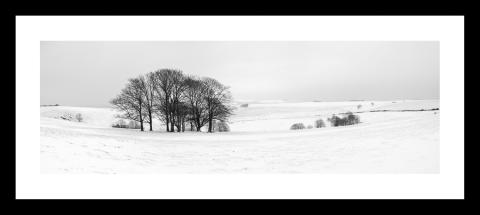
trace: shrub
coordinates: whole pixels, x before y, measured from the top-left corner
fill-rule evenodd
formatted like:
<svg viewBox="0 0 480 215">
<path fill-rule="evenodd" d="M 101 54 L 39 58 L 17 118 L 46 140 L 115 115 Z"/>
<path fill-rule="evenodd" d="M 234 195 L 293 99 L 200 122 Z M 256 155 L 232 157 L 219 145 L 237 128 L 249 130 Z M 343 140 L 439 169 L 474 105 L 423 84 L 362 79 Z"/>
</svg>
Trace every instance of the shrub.
<svg viewBox="0 0 480 215">
<path fill-rule="evenodd" d="M 319 119 L 315 121 L 315 128 L 320 128 L 325 127 L 325 122 L 321 119 Z"/>
<path fill-rule="evenodd" d="M 112 124 L 112 127 L 119 128 L 127 128 L 127 126 L 124 120 L 122 119 L 121 119 L 116 122 L 117 123 Z"/>
<path fill-rule="evenodd" d="M 305 127 L 303 123 L 297 123 L 293 124 L 290 128 L 290 130 L 294 130 L 305 129 Z"/>
<path fill-rule="evenodd" d="M 362 105 L 360 103 L 358 106 L 357 104 L 357 109 L 363 108 L 362 107 Z"/>
<path fill-rule="evenodd" d="M 135 129 L 140 129 L 140 123 L 136 121 L 131 120 L 129 123 L 128 128 Z"/>
<path fill-rule="evenodd" d="M 351 113 L 349 114 L 348 114 L 346 118 L 347 118 L 347 125 L 359 124 L 358 123 L 360 122 L 359 117 L 358 115 L 355 115 Z"/>
<path fill-rule="evenodd" d="M 82 122 L 83 120 L 83 118 L 81 114 L 79 113 L 77 113 L 75 117 L 76 118 L 78 122 Z"/>
<path fill-rule="evenodd" d="M 246 104 L 241 104 L 240 107 L 247 108 L 248 107 L 248 103 L 244 103 Z"/>
<path fill-rule="evenodd" d="M 360 123 L 359 115 L 355 115 L 351 112 L 347 112 L 344 117 L 339 117 L 335 115 L 328 119 L 333 127 L 351 125 Z"/>
<path fill-rule="evenodd" d="M 328 118 L 328 120 L 331 124 L 331 126 L 336 127 L 336 126 L 340 126 L 342 123 L 342 118 L 339 117 L 334 114 L 331 118 Z"/>
<path fill-rule="evenodd" d="M 73 121 L 73 117 L 74 118 L 72 114 L 70 113 L 62 113 L 59 118 L 63 119 L 64 120 Z"/>
<path fill-rule="evenodd" d="M 221 122 L 216 123 L 217 129 L 214 129 L 219 131 L 217 132 L 229 132 L 230 130 L 230 129 L 227 123 L 223 121 L 219 121 Z"/>
<path fill-rule="evenodd" d="M 312 125 L 308 125 L 307 127 L 308 129 L 312 129 L 314 127 Z"/>
<path fill-rule="evenodd" d="M 123 128 L 136 129 L 140 129 L 140 123 L 136 121 L 130 120 L 128 123 L 128 124 L 122 119 L 121 119 L 116 122 L 112 124 L 112 127 L 117 128 Z"/>
</svg>

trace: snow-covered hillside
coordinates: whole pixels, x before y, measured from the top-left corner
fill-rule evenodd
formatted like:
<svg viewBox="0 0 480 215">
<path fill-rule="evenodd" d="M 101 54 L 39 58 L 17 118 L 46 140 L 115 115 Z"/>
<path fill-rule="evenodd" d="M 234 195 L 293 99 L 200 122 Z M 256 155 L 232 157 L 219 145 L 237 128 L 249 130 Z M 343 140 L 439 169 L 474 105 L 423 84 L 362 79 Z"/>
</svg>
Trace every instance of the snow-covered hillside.
<svg viewBox="0 0 480 215">
<path fill-rule="evenodd" d="M 246 107 L 238 107 L 229 123 L 232 131 L 227 133 L 208 133 L 202 132 L 166 133 L 160 123 L 156 121 L 153 132 L 140 132 L 139 130 L 112 128 L 117 112 L 108 108 L 88 108 L 59 106 L 41 107 L 41 173 L 92 173 L 115 174 L 146 173 L 290 173 L 439 173 L 439 111 L 421 111 L 401 112 L 397 110 L 415 110 L 439 108 L 439 100 L 401 100 L 394 101 L 307 102 L 303 103 L 287 103 L 283 102 L 265 103 L 253 103 Z M 315 119 L 326 119 L 332 115 L 348 111 L 357 112 L 362 123 L 344 127 L 333 127 L 317 128 L 293 131 L 288 129 L 294 123 L 302 123 L 313 126 Z M 74 115 L 80 112 L 84 118 L 82 122 L 71 121 L 62 119 L 62 115 Z M 369 112 L 373 110 L 395 110 L 395 112 Z"/>
</svg>

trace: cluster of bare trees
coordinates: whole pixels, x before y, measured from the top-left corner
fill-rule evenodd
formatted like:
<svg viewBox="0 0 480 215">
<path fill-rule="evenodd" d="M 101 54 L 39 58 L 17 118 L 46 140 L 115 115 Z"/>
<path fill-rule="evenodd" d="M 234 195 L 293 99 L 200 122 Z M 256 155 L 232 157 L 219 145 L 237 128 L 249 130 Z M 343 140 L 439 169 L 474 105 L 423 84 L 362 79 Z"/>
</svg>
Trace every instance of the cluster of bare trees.
<svg viewBox="0 0 480 215">
<path fill-rule="evenodd" d="M 144 131 L 143 123 L 148 123 L 151 131 L 154 117 L 165 123 L 166 132 L 184 132 L 187 123 L 192 131 L 201 131 L 201 128 L 208 124 L 208 132 L 213 132 L 213 125 L 216 120 L 223 122 L 227 120 L 232 113 L 231 100 L 231 95 L 228 88 L 216 80 L 208 77 L 202 78 L 183 74 L 181 70 L 167 69 L 162 69 L 134 78 L 129 79 L 127 84 L 118 96 L 111 101 L 115 108 L 119 110 L 124 114 L 119 117 L 139 122 L 141 127 L 141 131 Z"/>
</svg>

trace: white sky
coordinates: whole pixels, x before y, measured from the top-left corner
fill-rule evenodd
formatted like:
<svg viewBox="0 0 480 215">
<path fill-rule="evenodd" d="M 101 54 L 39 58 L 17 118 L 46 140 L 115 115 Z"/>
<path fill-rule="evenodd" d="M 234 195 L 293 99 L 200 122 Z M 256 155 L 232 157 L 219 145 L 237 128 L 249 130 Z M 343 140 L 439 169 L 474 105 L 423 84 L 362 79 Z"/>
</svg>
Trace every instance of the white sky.
<svg viewBox="0 0 480 215">
<path fill-rule="evenodd" d="M 162 68 L 178 68 L 189 74 L 212 77 L 230 87 L 235 100 L 272 100 L 305 101 L 319 100 L 326 101 L 353 100 L 424 99 L 439 99 L 439 43 L 427 41 L 415 42 L 307 42 L 293 41 L 287 42 L 257 41 L 253 42 L 241 41 L 155 42 L 79 42 L 67 41 L 63 42 L 45 41 L 41 43 L 41 104 L 52 104 L 100 107 L 109 106 L 109 100 L 116 96 L 124 86 L 128 78 L 134 77 Z"/>
</svg>

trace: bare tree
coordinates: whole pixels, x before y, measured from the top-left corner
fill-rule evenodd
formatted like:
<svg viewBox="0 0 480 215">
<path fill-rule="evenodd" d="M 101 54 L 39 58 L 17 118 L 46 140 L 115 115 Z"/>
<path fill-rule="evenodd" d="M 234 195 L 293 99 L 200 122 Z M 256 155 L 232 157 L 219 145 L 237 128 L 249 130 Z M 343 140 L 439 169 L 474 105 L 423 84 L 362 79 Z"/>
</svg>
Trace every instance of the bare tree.
<svg viewBox="0 0 480 215">
<path fill-rule="evenodd" d="M 208 132 L 213 132 L 213 120 L 220 120 L 225 121 L 232 113 L 233 109 L 230 105 L 231 99 L 231 95 L 229 91 L 229 88 L 225 86 L 216 80 L 212 78 L 204 78 L 203 82 L 206 88 L 204 96 L 204 99 L 206 103 L 207 112 L 208 120 Z"/>
<path fill-rule="evenodd" d="M 117 109 L 123 113 L 123 115 L 119 115 L 119 117 L 136 121 L 140 123 L 140 127 L 141 131 L 144 131 L 143 125 L 144 119 L 144 111 L 142 108 L 144 105 L 144 98 L 142 90 L 142 86 L 141 82 L 139 78 L 134 78 L 130 79 L 125 87 L 117 97 L 110 101 L 114 106 Z"/>
<path fill-rule="evenodd" d="M 204 95 L 206 91 L 206 87 L 202 81 L 194 77 L 188 77 L 184 80 L 187 87 L 185 91 L 185 99 L 188 106 L 189 121 L 191 122 L 191 128 L 195 125 L 196 131 L 201 131 L 201 129 L 208 121 L 206 106 L 206 102 L 204 99 Z"/>
<path fill-rule="evenodd" d="M 176 70 L 170 74 L 170 79 L 172 83 L 172 91 L 170 101 L 171 107 L 170 112 L 171 110 L 171 120 L 173 120 L 173 123 L 171 125 L 171 132 L 173 132 L 174 128 L 174 126 L 177 127 L 177 132 L 181 132 L 181 126 L 184 121 L 184 118 L 186 113 L 184 110 L 184 104 L 182 104 L 183 94 L 186 88 L 185 80 L 185 76 L 184 76 L 182 71 Z"/>
<path fill-rule="evenodd" d="M 172 74 L 177 72 L 176 70 L 168 69 L 161 69 L 153 72 L 152 76 L 152 80 L 156 97 L 157 97 L 155 105 L 157 111 L 160 118 L 165 121 L 166 127 L 166 131 L 169 132 L 171 123 L 171 110 L 172 106 L 170 103 L 171 98 L 173 89 L 173 83 L 171 77 L 174 75 Z"/>
<path fill-rule="evenodd" d="M 139 78 L 140 89 L 142 93 L 144 98 L 144 102 L 142 103 L 146 112 L 146 114 L 148 118 L 147 120 L 149 124 L 149 130 L 152 131 L 153 118 L 154 106 L 155 85 L 154 77 L 152 73 L 150 73 L 145 76 L 139 76 L 138 80 Z"/>
</svg>

